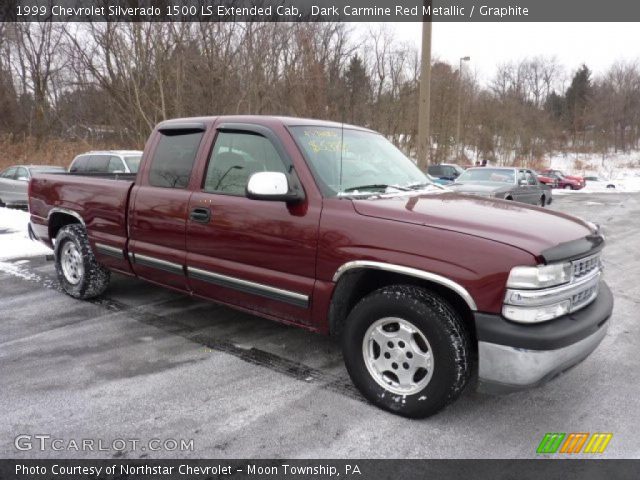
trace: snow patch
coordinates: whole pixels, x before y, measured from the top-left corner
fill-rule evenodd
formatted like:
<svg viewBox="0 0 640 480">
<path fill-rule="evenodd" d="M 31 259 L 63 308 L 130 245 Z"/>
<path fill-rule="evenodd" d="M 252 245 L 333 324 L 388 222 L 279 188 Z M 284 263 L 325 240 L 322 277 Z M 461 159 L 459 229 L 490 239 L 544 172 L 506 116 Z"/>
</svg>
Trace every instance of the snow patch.
<svg viewBox="0 0 640 480">
<path fill-rule="evenodd" d="M 0 207 L 0 260 L 8 260 L 17 258 L 38 256 L 43 255 L 52 254 L 53 251 L 40 242 L 33 241 L 29 238 L 27 229 L 29 221 L 29 213 L 22 211 Z"/>
</svg>

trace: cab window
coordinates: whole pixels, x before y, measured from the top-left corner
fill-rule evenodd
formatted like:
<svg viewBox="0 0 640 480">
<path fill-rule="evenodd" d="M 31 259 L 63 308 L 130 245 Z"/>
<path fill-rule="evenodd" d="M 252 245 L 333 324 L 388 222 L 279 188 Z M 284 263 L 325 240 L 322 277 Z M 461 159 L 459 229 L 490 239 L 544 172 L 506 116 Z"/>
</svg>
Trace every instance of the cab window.
<svg viewBox="0 0 640 480">
<path fill-rule="evenodd" d="M 119 157 L 115 156 L 111 156 L 109 159 L 108 168 L 108 172 L 113 173 L 117 172 L 124 173 L 126 170 L 122 160 Z"/>
<path fill-rule="evenodd" d="M 149 183 L 153 186 L 168 188 L 179 188 L 183 189 L 187 187 L 201 140 L 203 135 L 203 131 L 183 130 L 160 132 L 161 137 L 155 150 L 149 173 Z"/>
<path fill-rule="evenodd" d="M 287 173 L 284 162 L 270 140 L 260 135 L 247 132 L 220 132 L 217 136 L 213 150 L 211 154 L 203 188 L 207 192 L 244 196 L 247 183 L 253 173 L 263 171 Z"/>
<path fill-rule="evenodd" d="M 2 172 L 2 174 L 0 174 L 1 177 L 7 179 L 15 179 L 16 177 L 17 168 L 15 167 L 10 167 Z"/>
</svg>

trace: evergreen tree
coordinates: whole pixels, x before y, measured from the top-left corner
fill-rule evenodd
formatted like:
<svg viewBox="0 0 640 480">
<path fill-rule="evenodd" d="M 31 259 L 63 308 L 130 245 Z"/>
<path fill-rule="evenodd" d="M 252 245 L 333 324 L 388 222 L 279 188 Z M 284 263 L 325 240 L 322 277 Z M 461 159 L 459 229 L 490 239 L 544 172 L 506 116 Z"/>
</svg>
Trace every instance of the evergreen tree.
<svg viewBox="0 0 640 480">
<path fill-rule="evenodd" d="M 573 135 L 574 143 L 578 132 L 584 132 L 586 126 L 586 121 L 592 95 L 591 72 L 585 64 L 576 72 L 569 87 L 566 92 L 565 97 L 566 118 Z"/>
<path fill-rule="evenodd" d="M 370 85 L 370 81 L 363 62 L 356 53 L 351 59 L 344 75 L 344 80 L 346 88 L 346 119 L 349 123 L 362 124 L 368 124 L 366 114 L 369 97 Z"/>
</svg>

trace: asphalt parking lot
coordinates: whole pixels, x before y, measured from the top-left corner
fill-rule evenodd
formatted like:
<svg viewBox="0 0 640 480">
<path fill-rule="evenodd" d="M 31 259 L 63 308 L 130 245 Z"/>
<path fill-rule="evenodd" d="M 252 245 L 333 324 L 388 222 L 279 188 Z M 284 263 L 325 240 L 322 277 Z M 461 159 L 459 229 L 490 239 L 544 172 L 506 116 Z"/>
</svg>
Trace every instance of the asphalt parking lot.
<svg viewBox="0 0 640 480">
<path fill-rule="evenodd" d="M 552 207 L 602 224 L 608 241 L 604 256 L 605 276 L 614 293 L 616 303 L 611 327 L 603 343 L 587 360 L 543 387 L 502 397 L 467 391 L 459 401 L 431 419 L 407 420 L 382 411 L 366 403 L 350 383 L 336 341 L 180 295 L 131 279 L 115 276 L 105 297 L 91 302 L 77 301 L 58 291 L 53 264 L 41 257 L 0 261 L 0 456 L 7 458 L 182 457 L 215 458 L 275 457 L 280 458 L 532 458 L 545 432 L 611 432 L 614 436 L 602 458 L 640 458 L 640 408 L 640 336 L 638 330 L 640 299 L 640 194 L 557 195 Z M 103 446 L 112 447 L 114 439 L 139 440 L 136 450 L 78 451 L 64 447 L 84 439 L 103 440 Z M 30 450 L 15 449 L 17 435 L 43 435 L 59 440 L 64 450 L 42 449 L 34 439 Z M 152 439 L 193 440 L 191 449 L 151 451 L 144 447 Z"/>
</svg>

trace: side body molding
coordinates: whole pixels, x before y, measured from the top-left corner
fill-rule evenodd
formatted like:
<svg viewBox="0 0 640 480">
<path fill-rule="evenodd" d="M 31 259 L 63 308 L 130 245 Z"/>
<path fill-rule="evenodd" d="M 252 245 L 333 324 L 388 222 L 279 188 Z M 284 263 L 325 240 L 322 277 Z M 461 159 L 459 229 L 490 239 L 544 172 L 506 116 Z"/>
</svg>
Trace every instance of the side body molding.
<svg viewBox="0 0 640 480">
<path fill-rule="evenodd" d="M 341 276 L 351 270 L 364 268 L 382 270 L 418 278 L 436 283 L 448 288 L 458 294 L 467 304 L 471 311 L 477 311 L 477 306 L 473 298 L 467 290 L 459 284 L 443 276 L 421 270 L 403 266 L 373 261 L 359 260 L 345 263 L 337 269 L 333 277 L 333 282 L 337 282 Z"/>
</svg>

